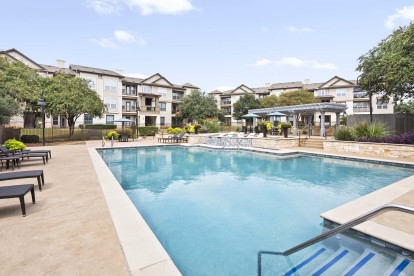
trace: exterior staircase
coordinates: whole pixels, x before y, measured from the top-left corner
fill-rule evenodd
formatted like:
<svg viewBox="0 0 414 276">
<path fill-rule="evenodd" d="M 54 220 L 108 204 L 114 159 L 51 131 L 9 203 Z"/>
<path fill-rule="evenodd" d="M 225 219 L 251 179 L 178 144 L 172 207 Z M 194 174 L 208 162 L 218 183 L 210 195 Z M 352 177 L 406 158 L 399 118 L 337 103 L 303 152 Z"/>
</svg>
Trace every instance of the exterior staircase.
<svg viewBox="0 0 414 276">
<path fill-rule="evenodd" d="M 324 139 L 318 138 L 312 138 L 305 137 L 307 138 L 300 138 L 300 147 L 312 148 L 319 149 L 323 149 L 323 145 Z"/>
</svg>

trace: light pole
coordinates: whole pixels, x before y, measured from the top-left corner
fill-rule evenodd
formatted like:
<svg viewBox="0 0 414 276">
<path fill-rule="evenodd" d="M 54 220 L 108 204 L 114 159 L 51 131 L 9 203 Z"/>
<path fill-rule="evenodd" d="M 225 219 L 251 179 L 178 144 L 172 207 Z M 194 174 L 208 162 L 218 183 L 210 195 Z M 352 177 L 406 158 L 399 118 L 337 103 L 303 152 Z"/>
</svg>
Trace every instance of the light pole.
<svg viewBox="0 0 414 276">
<path fill-rule="evenodd" d="M 137 139 L 138 141 L 139 133 L 139 117 L 140 107 L 138 102 L 136 103 L 137 119 L 137 124 L 136 122 L 137 130 Z"/>
<path fill-rule="evenodd" d="M 372 101 L 372 96 L 370 90 L 370 80 L 368 77 L 368 87 L 369 105 L 370 121 L 372 124 L 373 120 Z M 363 91 L 361 87 L 360 87 L 358 83 L 361 76 L 360 74 L 357 78 L 356 83 L 356 87 L 355 85 L 353 93 L 361 92 Z"/>
<path fill-rule="evenodd" d="M 39 99 L 37 104 L 41 107 L 42 113 L 42 143 L 44 147 L 45 145 L 45 113 L 44 109 L 46 105 L 46 100 L 45 102 L 43 92 L 42 90 L 42 95 L 40 99 Z"/>
</svg>

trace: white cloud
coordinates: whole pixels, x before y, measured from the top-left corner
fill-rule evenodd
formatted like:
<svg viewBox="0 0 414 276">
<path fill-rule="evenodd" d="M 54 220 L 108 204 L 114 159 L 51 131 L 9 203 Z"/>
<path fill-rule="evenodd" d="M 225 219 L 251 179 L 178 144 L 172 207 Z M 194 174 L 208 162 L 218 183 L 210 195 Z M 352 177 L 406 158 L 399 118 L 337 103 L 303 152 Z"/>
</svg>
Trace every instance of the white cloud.
<svg viewBox="0 0 414 276">
<path fill-rule="evenodd" d="M 265 58 L 257 60 L 254 64 L 251 65 L 253 66 L 258 66 L 256 67 L 267 65 L 272 63 L 271 61 Z"/>
<path fill-rule="evenodd" d="M 236 88 L 234 86 L 230 86 L 222 85 L 224 86 L 220 86 L 214 89 L 217 90 L 218 90 L 222 92 L 229 90 L 232 90 Z"/>
<path fill-rule="evenodd" d="M 137 73 L 126 73 L 123 75 L 130 77 L 144 79 L 148 78 L 147 77 L 146 75 L 136 72 Z"/>
<path fill-rule="evenodd" d="M 86 2 L 86 6 L 92 8 L 96 13 L 101 14 L 107 15 L 108 14 L 116 14 L 120 12 L 122 8 L 121 7 L 121 6 L 117 0 L 91 0 Z"/>
<path fill-rule="evenodd" d="M 126 31 L 120 30 L 118 30 L 114 32 L 115 39 L 121 42 L 130 43 L 132 43 L 136 41 L 135 37 L 131 34 Z"/>
<path fill-rule="evenodd" d="M 177 14 L 190 11 L 194 9 L 193 5 L 191 4 L 190 0 L 96 0 L 92 0 L 87 2 L 87 6 L 92 8 L 98 13 L 103 14 L 107 14 L 118 13 L 122 10 L 123 6 L 127 6 L 131 10 L 139 10 L 142 15 L 149 15 L 154 13 L 167 14 Z"/>
<path fill-rule="evenodd" d="M 95 39 L 94 39 L 89 40 L 95 43 L 96 43 L 102 47 L 107 48 L 116 48 L 118 45 L 118 43 L 125 44 L 137 44 L 142 45 L 146 44 L 146 42 L 143 38 L 139 37 L 136 38 L 135 36 L 130 33 L 126 31 L 120 30 L 116 30 L 118 31 L 114 31 L 114 37 Z"/>
<path fill-rule="evenodd" d="M 111 39 L 106 38 L 102 38 L 100 39 L 91 39 L 90 41 L 94 42 L 95 43 L 104 48 L 116 48 L 117 46 L 117 44 Z"/>
<path fill-rule="evenodd" d="M 387 28 L 392 29 L 396 26 L 398 22 L 402 23 L 403 22 L 414 20 L 414 6 L 407 6 L 400 9 L 396 9 L 395 13 L 387 17 L 387 18 L 384 23 Z"/>
<path fill-rule="evenodd" d="M 337 68 L 336 64 L 330 63 L 322 63 L 315 61 L 309 60 L 305 60 L 295 57 L 284 57 L 274 62 L 275 64 L 283 66 L 284 65 L 299 68 L 310 68 L 319 69 L 336 70 Z"/>
<path fill-rule="evenodd" d="M 313 29 L 304 27 L 300 28 L 294 26 L 290 26 L 286 29 L 290 32 L 311 32 L 315 31 Z"/>
</svg>

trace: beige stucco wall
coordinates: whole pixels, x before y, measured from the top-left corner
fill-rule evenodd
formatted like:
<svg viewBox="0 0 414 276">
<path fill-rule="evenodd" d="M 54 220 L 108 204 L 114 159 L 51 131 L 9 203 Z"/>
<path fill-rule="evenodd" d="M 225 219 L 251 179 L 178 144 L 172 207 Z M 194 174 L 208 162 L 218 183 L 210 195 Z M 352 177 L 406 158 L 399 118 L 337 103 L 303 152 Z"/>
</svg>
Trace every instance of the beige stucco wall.
<svg viewBox="0 0 414 276">
<path fill-rule="evenodd" d="M 297 138 L 252 138 L 252 147 L 256 148 L 275 149 L 288 148 L 295 147 L 299 146 L 299 139 Z"/>
<path fill-rule="evenodd" d="M 404 158 L 410 161 L 414 161 L 414 146 L 410 145 L 402 145 L 379 143 L 367 143 L 357 142 L 335 141 L 324 141 L 324 150 L 332 152 L 341 153 L 356 153 L 364 155 L 380 157 L 397 158 Z"/>
</svg>

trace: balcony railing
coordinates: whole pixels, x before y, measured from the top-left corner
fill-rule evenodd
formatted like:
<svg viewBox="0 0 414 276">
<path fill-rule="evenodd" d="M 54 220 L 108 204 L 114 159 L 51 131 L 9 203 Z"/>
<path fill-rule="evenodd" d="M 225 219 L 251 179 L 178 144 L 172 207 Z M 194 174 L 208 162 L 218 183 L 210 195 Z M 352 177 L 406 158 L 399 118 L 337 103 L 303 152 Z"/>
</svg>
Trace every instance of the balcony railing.
<svg viewBox="0 0 414 276">
<path fill-rule="evenodd" d="M 356 108 L 354 107 L 353 109 L 354 113 L 363 112 L 369 112 L 369 108 Z"/>
<path fill-rule="evenodd" d="M 180 110 L 178 109 L 173 109 L 172 112 L 172 114 L 175 114 L 180 112 Z"/>
<path fill-rule="evenodd" d="M 173 95 L 172 99 L 177 101 L 181 101 L 183 97 L 184 96 L 179 95 L 181 96 L 177 96 Z"/>
<path fill-rule="evenodd" d="M 145 111 L 143 112 L 147 111 L 158 112 L 160 111 L 159 107 L 146 106 L 142 106 L 141 109 L 141 111 Z"/>
<path fill-rule="evenodd" d="M 221 100 L 221 105 L 231 105 L 231 100 L 223 100 L 222 102 Z"/>
<path fill-rule="evenodd" d="M 122 112 L 136 112 L 136 110 L 135 106 L 127 107 L 123 105 L 122 108 Z"/>
<path fill-rule="evenodd" d="M 369 95 L 365 92 L 358 92 L 353 94 L 353 98 L 367 98 L 368 96 Z"/>
</svg>

